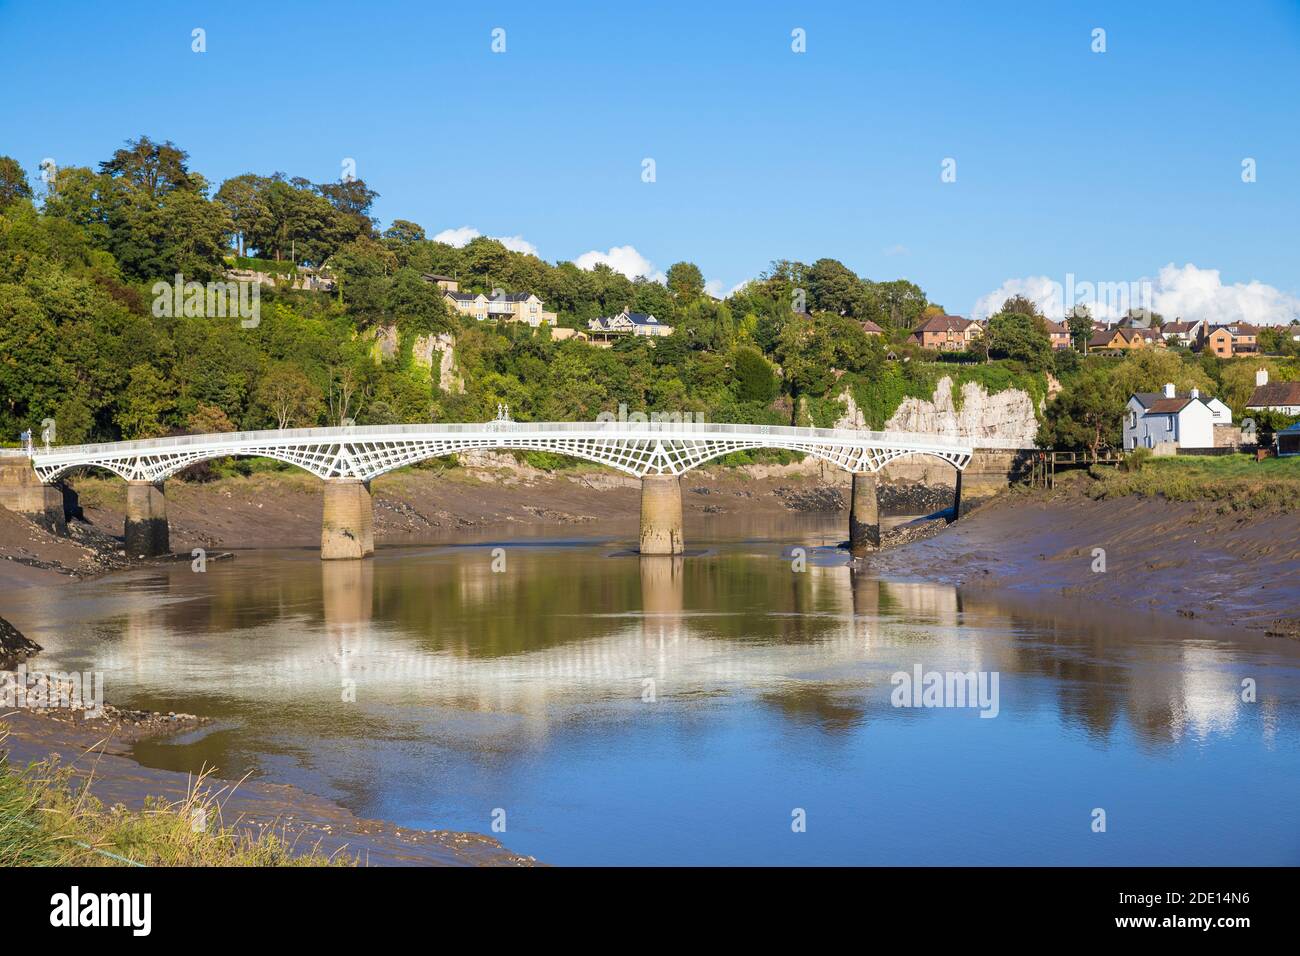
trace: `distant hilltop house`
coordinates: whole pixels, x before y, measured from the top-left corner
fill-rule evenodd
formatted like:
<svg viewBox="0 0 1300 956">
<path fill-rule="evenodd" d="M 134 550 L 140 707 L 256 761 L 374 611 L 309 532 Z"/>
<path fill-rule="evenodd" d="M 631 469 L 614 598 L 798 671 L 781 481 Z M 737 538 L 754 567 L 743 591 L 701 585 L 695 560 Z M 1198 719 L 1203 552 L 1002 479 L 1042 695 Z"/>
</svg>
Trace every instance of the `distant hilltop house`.
<svg viewBox="0 0 1300 956">
<path fill-rule="evenodd" d="M 290 289 L 328 292 L 332 292 L 336 288 L 334 280 L 317 269 L 305 265 L 293 266 L 288 263 L 276 263 L 274 267 L 269 265 L 265 268 L 228 268 L 225 273 L 227 279 L 238 282 L 254 282 L 264 286 L 288 285 Z"/>
<path fill-rule="evenodd" d="M 1093 334 L 1088 343 L 1088 352 L 1103 351 L 1117 354 L 1139 348 L 1185 347 L 1198 352 L 1207 351 L 1221 358 L 1258 352 L 1258 327 L 1246 323 L 1210 324 L 1202 320 L 1190 321 L 1178 320 L 1147 328 L 1134 325 L 1130 317 L 1116 324 L 1094 323 Z"/>
<path fill-rule="evenodd" d="M 489 320 L 524 323 L 534 328 L 544 325 L 553 326 L 557 325 L 557 314 L 544 311 L 542 299 L 531 293 L 503 293 L 489 297 L 482 293 L 444 291 L 444 298 L 461 314 L 482 321 Z"/>
<path fill-rule="evenodd" d="M 1232 427 L 1232 414 L 1230 408 L 1218 398 L 1203 399 L 1196 388 L 1186 395 L 1177 396 L 1173 383 L 1167 383 L 1161 393 L 1136 393 L 1128 400 L 1123 428 L 1124 449 L 1148 448 L 1162 454 L 1171 454 L 1180 449 L 1204 449 L 1231 446 L 1240 442 L 1240 431 Z"/>
<path fill-rule="evenodd" d="M 1222 358 L 1229 358 L 1238 354 L 1258 352 L 1258 328 L 1245 323 L 1233 323 L 1233 324 L 1209 326 L 1205 334 L 1202 348 Z"/>
<path fill-rule="evenodd" d="M 1255 388 L 1245 407 L 1247 412 L 1273 411 L 1288 415 L 1300 415 L 1300 382 L 1286 382 L 1270 383 L 1268 370 L 1262 368 L 1256 371 Z"/>
<path fill-rule="evenodd" d="M 1199 346 L 1205 332 L 1205 323 L 1201 321 L 1176 321 L 1165 323 L 1159 330 L 1166 343 L 1172 346 L 1181 346 L 1190 348 Z"/>
<path fill-rule="evenodd" d="M 882 336 L 885 330 L 872 320 L 867 319 L 861 321 L 860 324 L 865 334 L 876 336 Z"/>
<path fill-rule="evenodd" d="M 1053 350 L 1063 350 L 1071 347 L 1071 336 L 1068 325 L 1045 319 L 1045 323 L 1051 346 Z"/>
<path fill-rule="evenodd" d="M 1158 330 L 1116 326 L 1104 328 L 1100 331 L 1095 331 L 1089 340 L 1087 348 L 1089 352 L 1105 352 L 1120 353 L 1138 349 L 1151 348 L 1166 348 L 1166 341 Z"/>
<path fill-rule="evenodd" d="M 651 314 L 632 312 L 626 308 L 620 313 L 610 317 L 603 317 L 590 320 L 588 326 L 593 344 L 610 344 L 616 338 L 628 335 L 656 338 L 671 335 L 674 328 L 661 322 Z"/>
<path fill-rule="evenodd" d="M 975 339 L 984 333 L 979 323 L 958 316 L 948 315 L 932 316 L 912 331 L 909 338 L 923 348 L 941 351 L 966 351 Z"/>
<path fill-rule="evenodd" d="M 452 277 L 430 273 L 423 275 L 424 280 L 438 286 L 447 302 L 460 314 L 481 321 L 487 320 L 524 323 L 535 329 L 545 324 L 554 328 L 557 324 L 557 317 L 555 313 L 545 311 L 543 301 L 533 293 L 501 293 L 492 297 L 481 293 L 460 292 L 458 281 Z"/>
</svg>

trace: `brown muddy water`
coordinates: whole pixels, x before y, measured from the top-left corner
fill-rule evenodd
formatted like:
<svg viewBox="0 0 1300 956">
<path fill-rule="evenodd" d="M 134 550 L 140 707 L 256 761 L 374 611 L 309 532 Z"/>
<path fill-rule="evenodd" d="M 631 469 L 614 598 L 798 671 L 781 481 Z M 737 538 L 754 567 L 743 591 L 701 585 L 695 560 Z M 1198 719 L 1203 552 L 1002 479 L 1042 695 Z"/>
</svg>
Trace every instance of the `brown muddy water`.
<svg viewBox="0 0 1300 956">
<path fill-rule="evenodd" d="M 692 553 L 681 559 L 635 557 L 628 534 L 534 537 L 382 548 L 372 561 L 322 563 L 314 550 L 245 551 L 198 574 L 184 561 L 73 584 L 0 592 L 0 613 L 46 648 L 28 667 L 102 672 L 107 699 L 121 706 L 207 715 L 214 722 L 188 735 L 136 744 L 133 756 L 148 767 L 190 771 L 213 764 L 229 779 L 250 772 L 339 802 L 360 817 L 494 834 L 509 848 L 555 864 L 1300 864 L 1300 644 L 1198 627 L 1181 620 L 958 590 L 917 581 L 883 581 L 847 566 L 839 520 L 793 519 L 765 525 L 730 518 L 687 528 Z M 975 695 L 900 696 L 917 674 L 973 674 Z"/>
</svg>

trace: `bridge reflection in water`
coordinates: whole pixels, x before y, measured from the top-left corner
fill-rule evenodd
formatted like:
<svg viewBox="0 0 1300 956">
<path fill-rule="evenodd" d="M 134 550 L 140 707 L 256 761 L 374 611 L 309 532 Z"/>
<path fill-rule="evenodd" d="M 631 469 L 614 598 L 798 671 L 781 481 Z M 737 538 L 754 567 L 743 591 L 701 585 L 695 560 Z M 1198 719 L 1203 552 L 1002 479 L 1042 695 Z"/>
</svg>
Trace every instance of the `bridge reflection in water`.
<svg viewBox="0 0 1300 956">
<path fill-rule="evenodd" d="M 134 755 L 150 765 L 188 772 L 206 764 L 235 779 L 249 770 L 336 799 L 355 812 L 414 826 L 485 830 L 491 807 L 510 808 L 507 846 L 555 862 L 1206 862 L 1245 852 L 1262 861 L 1293 862 L 1300 812 L 1288 798 L 1300 769 L 1300 649 L 1291 642 L 1228 636 L 1131 614 L 1116 622 L 1089 608 L 1020 603 L 921 583 L 883 582 L 846 566 L 837 528 L 785 530 L 772 539 L 719 542 L 687 558 L 629 558 L 612 545 L 508 544 L 505 573 L 494 573 L 492 546 L 386 549 L 370 562 L 320 562 L 312 551 L 248 552 L 196 575 L 185 564 L 151 567 L 74 586 L 0 593 L 0 613 L 44 646 L 42 667 L 102 671 L 107 697 L 118 705 L 204 714 L 213 724 L 181 738 L 137 744 Z M 999 717 L 983 720 L 973 711 L 893 708 L 891 676 L 919 665 L 927 671 L 986 671 L 1000 674 Z M 1088 809 L 1106 805 L 1118 825 L 1100 841 L 1088 830 Z M 808 839 L 789 839 L 790 806 L 810 807 Z M 785 549 L 790 536 L 807 542 L 808 569 L 796 573 Z M 1258 681 L 1257 701 L 1242 699 L 1241 679 Z"/>
<path fill-rule="evenodd" d="M 988 596 L 963 595 L 949 585 L 881 581 L 845 565 L 827 548 L 800 574 L 771 547 L 731 545 L 697 558 L 611 558 L 603 548 L 510 549 L 509 573 L 493 573 L 489 549 L 463 548 L 384 553 L 377 562 L 307 562 L 302 553 L 251 553 L 199 576 L 182 567 L 90 584 L 92 616 L 82 620 L 13 614 L 50 653 L 105 672 L 112 687 L 142 695 L 137 704 L 185 698 L 164 708 L 279 720 L 295 701 L 316 700 L 320 719 L 333 723 L 341 690 L 353 681 L 359 708 L 428 705 L 480 712 L 509 711 L 545 726 L 554 705 L 639 699 L 651 678 L 658 698 L 758 692 L 779 706 L 783 697 L 830 694 L 836 714 L 852 713 L 851 723 L 891 714 L 889 676 L 918 662 L 944 670 L 997 671 L 1002 675 L 1004 713 L 1054 707 L 1068 721 L 1103 739 L 1122 718 L 1153 742 L 1232 727 L 1242 706 L 1228 668 L 1257 656 L 1257 649 L 1187 639 L 1188 625 L 1145 620 L 1117 645 L 1115 621 L 1051 609 L 1025 609 Z"/>
</svg>

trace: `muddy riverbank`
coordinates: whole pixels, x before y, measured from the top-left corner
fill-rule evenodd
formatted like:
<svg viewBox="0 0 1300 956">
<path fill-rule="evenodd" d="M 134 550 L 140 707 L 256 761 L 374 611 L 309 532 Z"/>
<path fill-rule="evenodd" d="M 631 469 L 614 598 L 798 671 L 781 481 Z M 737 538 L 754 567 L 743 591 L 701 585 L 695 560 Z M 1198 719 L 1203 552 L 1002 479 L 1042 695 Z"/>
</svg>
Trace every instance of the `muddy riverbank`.
<svg viewBox="0 0 1300 956">
<path fill-rule="evenodd" d="M 235 782 L 213 778 L 210 789 L 221 808 L 221 824 L 253 835 L 272 834 L 297 850 L 352 856 L 362 865 L 531 866 L 537 861 L 509 851 L 498 840 L 477 833 L 406 828 L 381 820 L 360 819 L 341 806 L 293 786 L 252 779 Z M 132 743 L 158 735 L 155 731 L 113 720 L 72 720 L 20 711 L 0 711 L 0 746 L 14 766 L 52 760 L 73 771 L 76 780 L 90 782 L 90 792 L 104 804 L 140 809 L 148 796 L 181 801 L 194 783 L 194 775 L 144 767 L 129 755 Z"/>
<path fill-rule="evenodd" d="M 1300 511 L 1247 512 L 1227 511 L 1210 502 L 1177 502 L 1136 496 L 1098 501 L 1087 497 L 1079 486 L 1052 495 L 1017 490 L 990 502 L 936 536 L 871 556 L 866 565 L 876 575 L 951 584 L 964 590 L 991 589 L 1080 600 L 1107 607 L 1159 612 L 1227 627 L 1246 628 L 1279 637 L 1300 638 Z"/>
</svg>

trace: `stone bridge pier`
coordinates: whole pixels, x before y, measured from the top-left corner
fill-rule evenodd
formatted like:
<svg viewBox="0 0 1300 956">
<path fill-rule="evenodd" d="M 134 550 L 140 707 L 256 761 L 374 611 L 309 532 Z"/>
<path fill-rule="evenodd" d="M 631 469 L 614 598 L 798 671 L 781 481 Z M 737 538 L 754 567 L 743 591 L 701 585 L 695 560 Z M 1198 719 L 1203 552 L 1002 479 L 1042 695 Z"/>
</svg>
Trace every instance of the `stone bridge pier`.
<svg viewBox="0 0 1300 956">
<path fill-rule="evenodd" d="M 57 485 L 42 482 L 33 470 L 31 460 L 23 456 L 14 455 L 0 458 L 0 506 L 19 514 L 29 517 L 47 530 L 60 535 L 65 535 L 67 530 L 62 490 Z"/>
<path fill-rule="evenodd" d="M 878 478 L 875 473 L 859 472 L 853 474 L 850 510 L 850 550 L 855 554 L 861 554 L 879 548 L 881 539 L 880 532 L 878 493 Z"/>
<path fill-rule="evenodd" d="M 127 485 L 127 500 L 124 533 L 124 548 L 128 557 L 154 557 L 170 553 L 169 529 L 163 483 L 144 480 L 128 480 Z"/>
<path fill-rule="evenodd" d="M 373 505 L 370 483 L 357 479 L 326 479 L 324 483 L 324 504 L 320 556 L 322 560 L 361 559 L 374 554 Z"/>
<path fill-rule="evenodd" d="M 647 475 L 641 478 L 641 496 L 639 549 L 642 556 L 680 555 L 684 552 L 682 499 L 679 477 L 672 475 Z"/>
</svg>

